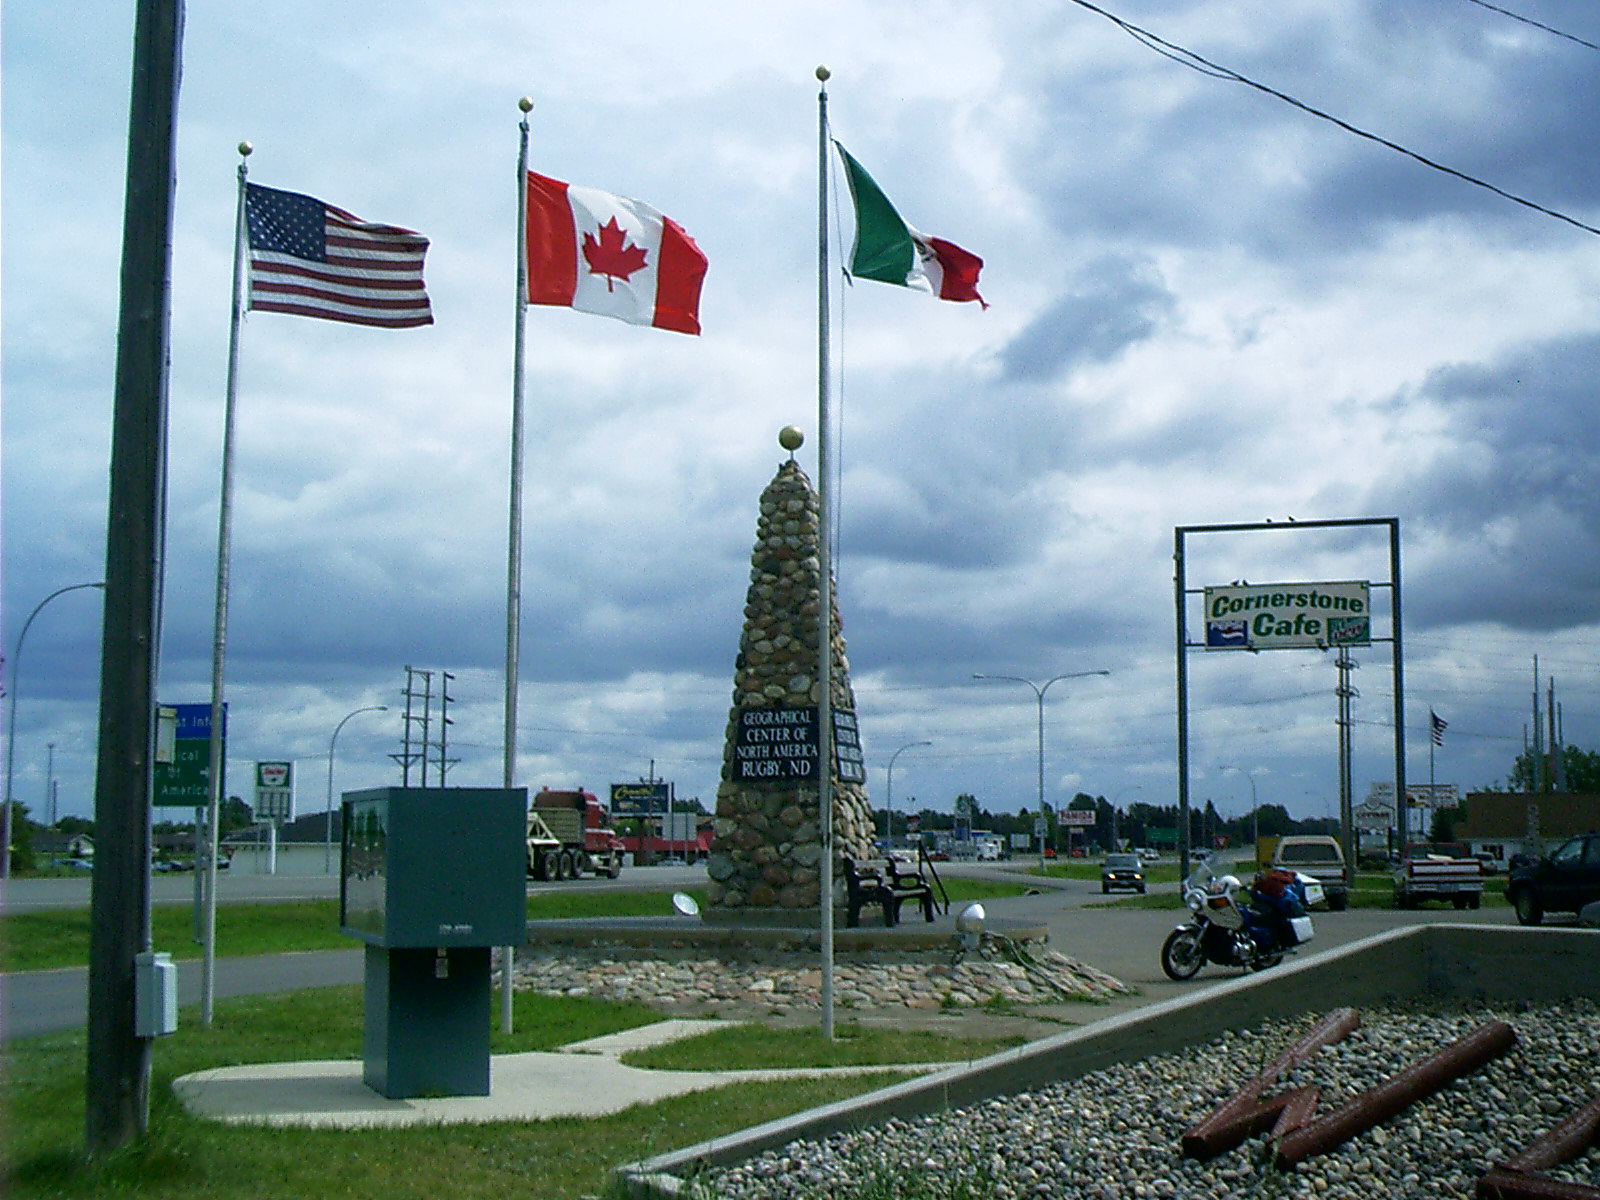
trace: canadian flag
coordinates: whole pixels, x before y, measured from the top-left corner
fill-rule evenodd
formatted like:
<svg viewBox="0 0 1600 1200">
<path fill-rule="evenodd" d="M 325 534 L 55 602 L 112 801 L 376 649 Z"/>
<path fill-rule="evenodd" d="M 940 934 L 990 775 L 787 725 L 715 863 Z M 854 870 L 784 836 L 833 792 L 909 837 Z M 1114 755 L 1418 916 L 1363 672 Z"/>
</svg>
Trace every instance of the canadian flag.
<svg viewBox="0 0 1600 1200">
<path fill-rule="evenodd" d="M 645 203 L 590 188 L 572 185 L 529 172 L 527 176 L 526 244 L 529 304 L 560 306 L 639 324 L 699 335 L 698 299 L 708 260 L 681 226 Z"/>
</svg>

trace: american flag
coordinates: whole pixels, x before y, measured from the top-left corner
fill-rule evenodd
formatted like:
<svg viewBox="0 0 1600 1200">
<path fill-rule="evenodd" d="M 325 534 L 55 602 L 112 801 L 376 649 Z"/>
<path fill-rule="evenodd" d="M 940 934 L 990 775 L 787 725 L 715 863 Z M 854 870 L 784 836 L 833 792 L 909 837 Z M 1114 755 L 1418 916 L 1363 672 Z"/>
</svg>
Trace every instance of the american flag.
<svg viewBox="0 0 1600 1200">
<path fill-rule="evenodd" d="M 250 250 L 249 308 L 378 327 L 403 328 L 431 324 L 433 320 L 422 274 L 428 239 L 408 229 L 367 222 L 309 196 L 247 184 L 246 217 Z"/>
<path fill-rule="evenodd" d="M 1443 733 L 1449 724 L 1430 709 L 1430 722 L 1432 742 L 1436 746 L 1443 746 Z"/>
</svg>

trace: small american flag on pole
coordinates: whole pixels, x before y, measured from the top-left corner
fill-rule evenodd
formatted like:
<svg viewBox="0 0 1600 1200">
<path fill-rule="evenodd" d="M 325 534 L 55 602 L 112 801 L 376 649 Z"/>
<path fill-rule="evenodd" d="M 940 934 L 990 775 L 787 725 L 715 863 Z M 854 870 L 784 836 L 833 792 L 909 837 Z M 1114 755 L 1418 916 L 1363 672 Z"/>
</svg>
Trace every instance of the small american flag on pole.
<svg viewBox="0 0 1600 1200">
<path fill-rule="evenodd" d="M 246 220 L 250 251 L 249 308 L 378 327 L 403 328 L 432 324 L 433 320 L 422 274 L 428 239 L 408 229 L 367 222 L 310 196 L 248 184 L 246 190 Z"/>
<path fill-rule="evenodd" d="M 1430 709 L 1430 723 L 1432 743 L 1436 746 L 1443 746 L 1443 733 L 1449 724 Z"/>
</svg>

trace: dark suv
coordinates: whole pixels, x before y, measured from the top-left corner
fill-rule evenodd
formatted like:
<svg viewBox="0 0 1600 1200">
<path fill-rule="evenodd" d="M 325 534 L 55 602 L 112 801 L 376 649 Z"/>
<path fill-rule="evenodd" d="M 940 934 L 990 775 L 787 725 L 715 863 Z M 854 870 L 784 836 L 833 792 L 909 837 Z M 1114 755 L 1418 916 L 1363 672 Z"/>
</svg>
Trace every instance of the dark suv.
<svg viewBox="0 0 1600 1200">
<path fill-rule="evenodd" d="M 1146 893 L 1146 884 L 1142 862 L 1139 855 L 1130 853 L 1114 853 L 1106 856 L 1101 868 L 1101 881 L 1102 893 L 1106 894 L 1115 888 L 1131 888 L 1141 894 Z"/>
<path fill-rule="evenodd" d="M 1600 831 L 1574 837 L 1549 854 L 1530 864 L 1512 869 L 1507 888 L 1507 897 L 1514 908 L 1518 922 L 1524 926 L 1539 925 L 1546 912 L 1576 912 L 1588 904 L 1600 900 Z"/>
</svg>

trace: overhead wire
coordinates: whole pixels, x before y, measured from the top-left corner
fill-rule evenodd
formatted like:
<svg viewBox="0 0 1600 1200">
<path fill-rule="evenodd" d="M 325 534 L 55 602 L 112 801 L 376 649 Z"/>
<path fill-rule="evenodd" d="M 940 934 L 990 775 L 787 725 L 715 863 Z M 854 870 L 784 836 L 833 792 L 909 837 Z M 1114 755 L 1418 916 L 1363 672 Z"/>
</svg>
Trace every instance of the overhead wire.
<svg viewBox="0 0 1600 1200">
<path fill-rule="evenodd" d="M 1556 219 L 1588 233 L 1600 236 L 1600 229 L 1569 215 L 1518 195 L 1487 181 L 1427 157 L 1387 138 L 1355 125 L 1279 90 L 1207 59 L 1197 53 L 1146 30 L 1087 0 L 1070 0 L 1075 4 L 1110 21 L 1143 45 L 1178 63 L 1209 77 L 1238 83 L 1261 92 L 1358 137 L 1382 146 L 1429 168 L 1490 192 L 1516 204 Z"/>
<path fill-rule="evenodd" d="M 1468 2 L 1537 28 L 1590 49 L 1600 50 L 1600 46 L 1576 36 L 1483 0 L 1468 0 Z"/>
</svg>

